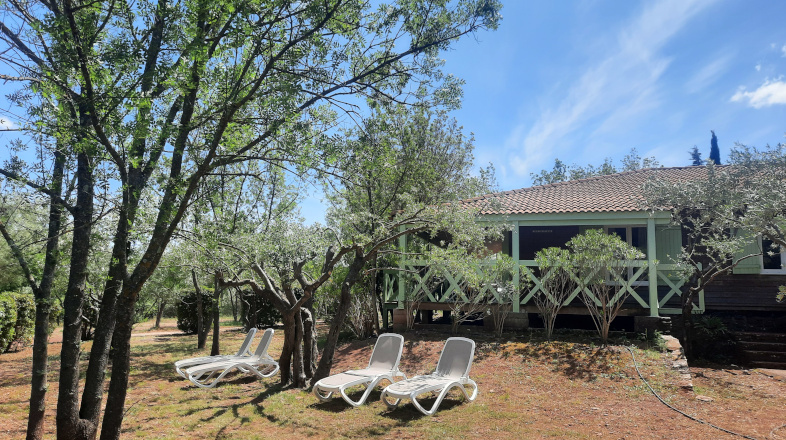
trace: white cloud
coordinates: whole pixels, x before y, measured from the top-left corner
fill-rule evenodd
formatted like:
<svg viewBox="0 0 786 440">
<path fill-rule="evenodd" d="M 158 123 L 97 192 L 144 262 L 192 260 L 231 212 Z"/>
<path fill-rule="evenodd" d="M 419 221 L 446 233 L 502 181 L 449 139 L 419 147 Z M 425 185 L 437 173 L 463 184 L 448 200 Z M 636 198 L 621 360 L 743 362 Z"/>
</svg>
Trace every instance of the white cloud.
<svg viewBox="0 0 786 440">
<path fill-rule="evenodd" d="M 747 102 L 748 105 L 755 108 L 760 108 L 780 104 L 786 104 L 786 82 L 781 78 L 775 81 L 767 80 L 757 89 L 750 92 L 746 91 L 744 87 L 739 89 L 730 99 L 733 102 Z"/>
<path fill-rule="evenodd" d="M 0 119 L 0 130 L 9 130 L 18 128 L 14 122 L 8 120 L 2 119 Z"/>
<path fill-rule="evenodd" d="M 695 93 L 700 91 L 715 81 L 726 69 L 732 58 L 731 54 L 720 57 L 714 61 L 700 69 L 686 84 L 686 88 L 689 93 Z M 760 65 L 757 65 L 757 70 L 760 70 Z"/>
<path fill-rule="evenodd" d="M 784 44 L 781 48 L 782 56 L 785 57 L 786 57 L 786 44 Z"/>
<path fill-rule="evenodd" d="M 664 45 L 695 16 L 716 0 L 662 0 L 648 7 L 625 27 L 617 32 L 616 44 L 595 63 L 587 67 L 574 83 L 558 91 L 562 96 L 555 105 L 543 111 L 535 123 L 527 128 L 524 123 L 520 124 L 508 138 L 507 146 L 516 150 L 509 159 L 511 167 L 522 177 L 530 170 L 543 168 L 550 150 L 559 149 L 561 140 L 589 121 L 604 131 L 613 129 L 628 118 L 618 117 L 622 109 L 641 106 L 640 96 L 655 95 L 657 82 L 671 63 L 671 59 L 658 53 Z M 722 69 L 724 63 L 719 64 L 705 73 L 707 81 Z"/>
<path fill-rule="evenodd" d="M 761 67 L 762 67 L 760 63 L 755 65 L 755 69 L 757 72 L 761 71 Z"/>
</svg>

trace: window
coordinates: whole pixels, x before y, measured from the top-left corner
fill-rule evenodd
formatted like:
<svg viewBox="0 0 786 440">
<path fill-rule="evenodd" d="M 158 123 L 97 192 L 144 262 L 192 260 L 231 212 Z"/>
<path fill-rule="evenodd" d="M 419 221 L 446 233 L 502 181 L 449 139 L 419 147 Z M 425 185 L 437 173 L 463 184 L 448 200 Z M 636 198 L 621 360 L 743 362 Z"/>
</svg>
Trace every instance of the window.
<svg viewBox="0 0 786 440">
<path fill-rule="evenodd" d="M 537 251 L 550 247 L 563 247 L 570 239 L 579 234 L 579 226 L 521 226 L 519 229 L 519 258 L 522 260 L 533 260 Z"/>
<path fill-rule="evenodd" d="M 772 241 L 765 238 L 760 238 L 761 242 L 762 255 L 761 256 L 761 274 L 786 274 L 786 268 L 784 268 L 784 262 L 786 262 L 786 252 Z"/>
</svg>

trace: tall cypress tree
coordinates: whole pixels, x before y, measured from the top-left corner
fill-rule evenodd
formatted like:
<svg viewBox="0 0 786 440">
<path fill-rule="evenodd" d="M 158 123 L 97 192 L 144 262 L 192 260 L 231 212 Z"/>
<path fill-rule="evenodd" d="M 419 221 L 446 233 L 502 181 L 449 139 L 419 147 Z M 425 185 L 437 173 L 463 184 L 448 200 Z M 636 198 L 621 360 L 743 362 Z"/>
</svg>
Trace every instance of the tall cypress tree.
<svg viewBox="0 0 786 440">
<path fill-rule="evenodd" d="M 721 164 L 720 154 L 716 136 L 713 129 L 711 131 L 712 135 L 711 142 L 711 149 L 709 159 L 713 161 L 717 165 Z"/>
</svg>

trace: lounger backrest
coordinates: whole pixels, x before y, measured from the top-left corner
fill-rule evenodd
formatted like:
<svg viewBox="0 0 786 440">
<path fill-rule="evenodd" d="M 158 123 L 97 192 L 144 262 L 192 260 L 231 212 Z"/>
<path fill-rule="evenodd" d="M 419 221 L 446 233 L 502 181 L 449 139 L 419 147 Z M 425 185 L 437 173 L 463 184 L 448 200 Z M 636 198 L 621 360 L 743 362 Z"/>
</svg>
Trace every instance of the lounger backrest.
<svg viewBox="0 0 786 440">
<path fill-rule="evenodd" d="M 266 354 L 272 338 L 274 331 L 272 328 L 268 328 L 264 332 L 260 341 L 254 353 L 255 356 L 262 356 Z"/>
<path fill-rule="evenodd" d="M 369 362 L 368 367 L 377 369 L 390 370 L 397 368 L 402 354 L 404 338 L 400 334 L 386 333 L 379 336 L 376 343 Z"/>
<path fill-rule="evenodd" d="M 246 336 L 237 353 L 237 356 L 241 356 L 246 355 L 248 351 L 250 354 L 250 347 L 257 330 L 255 327 L 250 329 Z"/>
<path fill-rule="evenodd" d="M 473 340 L 459 337 L 452 337 L 447 340 L 439 359 L 435 375 L 459 378 L 467 376 L 471 367 L 474 355 L 475 344 Z"/>
</svg>

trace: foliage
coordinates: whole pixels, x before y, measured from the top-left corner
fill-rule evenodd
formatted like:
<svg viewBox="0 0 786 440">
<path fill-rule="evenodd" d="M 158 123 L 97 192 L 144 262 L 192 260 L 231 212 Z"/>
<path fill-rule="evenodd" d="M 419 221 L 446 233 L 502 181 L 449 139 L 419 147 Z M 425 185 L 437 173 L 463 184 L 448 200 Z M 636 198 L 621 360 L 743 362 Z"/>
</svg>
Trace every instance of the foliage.
<svg viewBox="0 0 786 440">
<path fill-rule="evenodd" d="M 13 344 L 28 344 L 32 339 L 34 330 L 36 310 L 35 309 L 35 300 L 33 295 L 27 288 L 19 292 L 11 294 L 15 299 L 17 310 L 16 323 L 14 327 L 14 334 L 12 342 L 7 345 L 6 350 L 9 350 Z M 1 344 L 0 349 L 2 349 Z"/>
<path fill-rule="evenodd" d="M 552 247 L 537 251 L 535 258 L 539 269 L 541 286 L 532 298 L 544 323 L 547 339 L 551 340 L 557 316 L 567 300 L 577 286 L 573 259 L 571 255 L 566 249 Z"/>
<path fill-rule="evenodd" d="M 739 177 L 735 167 L 718 167 L 710 160 L 705 168 L 707 174 L 693 181 L 675 182 L 652 179 L 645 184 L 644 191 L 647 208 L 651 210 L 664 210 L 670 212 L 672 224 L 682 228 L 684 239 L 680 255 L 673 256 L 678 268 L 677 272 L 686 280 L 681 291 L 684 348 L 689 358 L 693 352 L 692 339 L 694 335 L 693 321 L 694 299 L 699 291 L 722 275 L 730 272 L 743 260 L 757 256 L 761 251 L 745 252 L 746 245 L 755 240 L 757 233 L 762 233 L 772 218 L 766 215 L 762 216 L 762 203 L 767 203 L 758 198 L 759 191 L 754 184 L 748 183 Z"/>
<path fill-rule="evenodd" d="M 260 329 L 274 326 L 281 321 L 281 315 L 276 308 L 262 297 L 249 290 L 243 289 L 239 292 L 241 307 L 241 319 L 246 328 L 256 327 Z"/>
<path fill-rule="evenodd" d="M 14 339 L 15 329 L 17 318 L 17 308 L 15 298 L 11 292 L 0 293 L 0 352 L 4 352 Z"/>
<path fill-rule="evenodd" d="M 33 295 L 24 290 L 17 292 L 8 291 L 0 292 L 0 353 L 10 351 L 14 345 L 20 346 L 27 343 L 31 340 L 33 333 L 35 321 L 35 301 Z"/>
<path fill-rule="evenodd" d="M 601 230 L 593 229 L 572 238 L 567 245 L 572 255 L 572 262 L 577 271 L 577 276 L 581 290 L 581 298 L 588 309 L 601 339 L 605 345 L 608 340 L 610 326 L 629 294 L 624 284 L 629 266 L 633 261 L 645 258 L 644 254 L 615 235 L 607 235 Z"/>
<path fill-rule="evenodd" d="M 732 333 L 726 326 L 723 320 L 716 316 L 702 316 L 695 322 L 694 351 L 694 356 L 705 359 L 712 360 L 728 360 L 733 352 L 735 343 Z"/>
<path fill-rule="evenodd" d="M 701 166 L 705 164 L 705 162 L 701 157 L 701 153 L 696 145 L 694 145 L 693 148 L 689 152 L 691 160 L 691 165 L 694 166 Z"/>
<path fill-rule="evenodd" d="M 486 251 L 481 247 L 468 248 L 452 243 L 444 248 L 437 247 L 428 254 L 428 258 L 435 264 L 455 279 L 458 287 L 452 291 L 448 300 L 451 310 L 452 332 L 457 334 L 459 327 L 462 323 L 474 321 L 483 318 L 489 309 L 489 304 L 498 303 L 492 292 L 496 289 L 501 289 L 504 296 L 509 298 L 513 294 L 513 271 L 516 267 L 512 259 L 499 254 L 487 255 L 483 256 Z M 492 237 L 508 226 L 502 225 L 499 230 L 486 230 Z M 501 327 L 504 323 L 504 318 L 499 324 L 501 333 Z M 503 317 L 498 315 L 498 319 Z"/>
<path fill-rule="evenodd" d="M 531 173 L 530 176 L 533 181 L 533 185 L 543 185 L 565 181 L 587 178 L 596 176 L 613 174 L 621 172 L 633 171 L 638 169 L 660 167 L 660 163 L 653 157 L 645 157 L 643 159 L 633 147 L 628 154 L 623 157 L 618 166 L 613 163 L 612 159 L 607 157 L 601 165 L 597 166 L 590 164 L 585 166 L 581 166 L 574 164 L 569 166 L 559 159 L 556 159 L 552 170 L 542 170 L 538 173 Z"/>
<path fill-rule="evenodd" d="M 504 329 L 504 325 L 507 318 L 512 309 L 512 305 L 514 301 L 518 300 L 518 293 L 527 286 L 527 279 L 523 277 L 519 267 L 511 257 L 501 253 L 490 256 L 491 262 L 480 266 L 485 281 L 493 291 L 494 296 L 489 299 L 489 307 L 488 312 L 491 316 L 496 337 L 501 337 Z M 520 286 L 516 287 L 514 276 L 518 270 Z"/>
<path fill-rule="evenodd" d="M 188 334 L 197 334 L 197 292 L 192 292 L 182 298 L 177 306 L 177 328 L 182 331 Z M 213 290 L 208 288 L 202 288 L 203 316 L 204 322 L 209 322 L 214 311 L 213 294 Z"/>
</svg>

